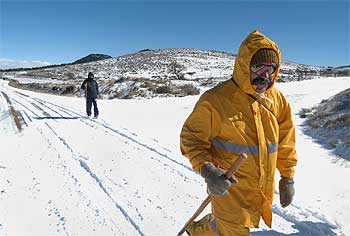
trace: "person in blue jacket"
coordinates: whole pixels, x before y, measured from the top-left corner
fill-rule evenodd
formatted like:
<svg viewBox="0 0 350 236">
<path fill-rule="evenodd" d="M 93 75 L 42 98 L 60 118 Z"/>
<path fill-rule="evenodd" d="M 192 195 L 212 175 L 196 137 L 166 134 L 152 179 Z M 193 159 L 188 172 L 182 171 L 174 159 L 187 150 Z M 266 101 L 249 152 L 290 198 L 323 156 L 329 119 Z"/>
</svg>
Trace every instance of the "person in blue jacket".
<svg viewBox="0 0 350 236">
<path fill-rule="evenodd" d="M 84 80 L 80 88 L 85 90 L 86 104 L 86 112 L 88 117 L 92 116 L 91 115 L 91 111 L 92 105 L 93 103 L 94 109 L 94 118 L 97 118 L 99 114 L 99 110 L 98 109 L 96 100 L 98 95 L 99 95 L 99 91 L 97 82 L 94 79 L 94 74 L 91 72 L 88 73 L 88 78 Z"/>
</svg>

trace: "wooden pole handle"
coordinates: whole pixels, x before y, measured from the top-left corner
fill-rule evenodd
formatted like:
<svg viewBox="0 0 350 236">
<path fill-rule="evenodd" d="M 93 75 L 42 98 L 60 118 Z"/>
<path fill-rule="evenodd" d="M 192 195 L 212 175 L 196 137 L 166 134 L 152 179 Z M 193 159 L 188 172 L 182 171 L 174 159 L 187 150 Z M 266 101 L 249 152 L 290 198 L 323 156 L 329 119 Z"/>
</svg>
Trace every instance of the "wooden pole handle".
<svg viewBox="0 0 350 236">
<path fill-rule="evenodd" d="M 212 194 L 209 194 L 196 211 L 189 219 L 177 235 L 177 236 L 181 236 L 185 231 L 188 226 L 195 220 L 210 202 L 213 196 Z M 245 153 L 241 153 L 239 157 L 238 157 L 227 171 L 225 174 L 225 176 L 227 179 L 231 178 L 233 174 L 237 171 L 242 162 L 246 159 L 247 159 L 247 155 Z"/>
<path fill-rule="evenodd" d="M 228 179 L 230 179 L 232 176 L 238 169 L 242 162 L 246 159 L 247 159 L 247 155 L 245 153 L 241 153 L 239 157 L 238 157 L 227 171 L 225 174 L 225 177 Z"/>
</svg>

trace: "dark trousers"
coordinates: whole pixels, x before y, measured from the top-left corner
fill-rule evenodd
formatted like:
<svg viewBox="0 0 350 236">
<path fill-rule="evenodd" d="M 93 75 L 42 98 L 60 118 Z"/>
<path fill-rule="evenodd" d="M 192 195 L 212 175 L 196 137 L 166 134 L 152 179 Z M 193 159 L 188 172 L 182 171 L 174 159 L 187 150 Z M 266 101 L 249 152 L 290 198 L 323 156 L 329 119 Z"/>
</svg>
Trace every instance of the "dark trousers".
<svg viewBox="0 0 350 236">
<path fill-rule="evenodd" d="M 92 105 L 93 103 L 94 109 L 94 115 L 96 118 L 99 114 L 98 108 L 97 105 L 96 99 L 90 98 L 88 97 L 86 100 L 86 112 L 88 116 L 91 116 L 91 111 Z"/>
</svg>

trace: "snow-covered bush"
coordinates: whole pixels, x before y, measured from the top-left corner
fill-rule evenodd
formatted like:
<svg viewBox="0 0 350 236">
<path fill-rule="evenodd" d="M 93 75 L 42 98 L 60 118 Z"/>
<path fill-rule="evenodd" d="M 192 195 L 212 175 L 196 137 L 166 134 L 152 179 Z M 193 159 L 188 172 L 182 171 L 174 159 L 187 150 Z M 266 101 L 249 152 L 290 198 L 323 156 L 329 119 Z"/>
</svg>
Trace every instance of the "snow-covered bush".
<svg viewBox="0 0 350 236">
<path fill-rule="evenodd" d="M 306 133 L 310 135 L 316 139 L 321 143 L 332 149 L 334 149 L 335 153 L 344 158 L 350 160 L 350 88 L 343 91 L 326 100 L 322 100 L 322 101 L 319 105 L 312 108 L 311 112 L 306 109 L 302 109 L 299 113 L 300 117 L 307 117 L 306 124 L 313 130 L 307 130 Z"/>
</svg>

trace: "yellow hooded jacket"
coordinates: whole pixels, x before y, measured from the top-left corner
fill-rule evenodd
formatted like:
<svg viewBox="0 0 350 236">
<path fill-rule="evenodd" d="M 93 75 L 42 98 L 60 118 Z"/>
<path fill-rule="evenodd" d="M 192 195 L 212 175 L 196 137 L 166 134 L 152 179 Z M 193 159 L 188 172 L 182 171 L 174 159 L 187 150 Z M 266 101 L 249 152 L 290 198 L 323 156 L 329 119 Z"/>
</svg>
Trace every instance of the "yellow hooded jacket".
<svg viewBox="0 0 350 236">
<path fill-rule="evenodd" d="M 241 152 L 245 152 L 248 156 L 235 175 L 239 181 L 238 185 L 232 185 L 227 196 L 215 196 L 212 200 L 212 211 L 216 219 L 229 223 L 242 225 L 246 227 L 258 227 L 261 216 L 270 228 L 272 223 L 272 213 L 271 208 L 274 195 L 274 179 L 276 166 L 283 177 L 293 177 L 297 159 L 295 148 L 295 129 L 292 119 L 290 106 L 281 92 L 274 87 L 274 82 L 277 78 L 280 67 L 281 56 L 278 46 L 264 35 L 255 30 L 241 43 L 234 67 L 233 78 L 204 93 L 200 98 L 191 114 L 186 121 L 181 132 L 181 151 L 190 161 L 194 169 L 199 172 L 202 165 L 206 162 L 210 162 L 223 169 L 228 169 Z M 261 98 L 255 91 L 250 82 L 250 62 L 254 54 L 261 48 L 273 49 L 277 53 L 279 64 L 272 83 L 265 93 L 266 98 Z M 250 96 L 253 96 L 266 105 L 265 107 Z"/>
</svg>

